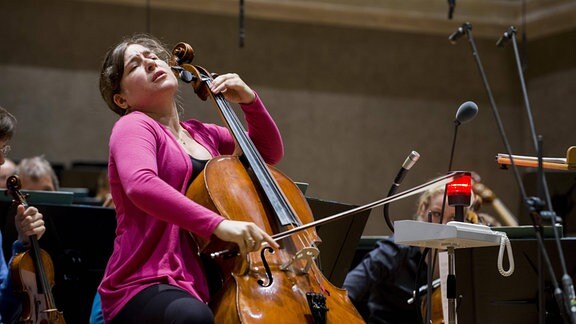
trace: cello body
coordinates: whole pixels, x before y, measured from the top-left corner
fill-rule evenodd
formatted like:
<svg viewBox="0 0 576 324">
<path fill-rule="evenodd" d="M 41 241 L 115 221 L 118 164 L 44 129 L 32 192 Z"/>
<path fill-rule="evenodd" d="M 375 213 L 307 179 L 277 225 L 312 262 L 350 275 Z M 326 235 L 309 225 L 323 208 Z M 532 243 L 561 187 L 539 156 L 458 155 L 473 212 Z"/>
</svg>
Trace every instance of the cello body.
<svg viewBox="0 0 576 324">
<path fill-rule="evenodd" d="M 313 227 L 280 242 L 281 248 L 266 257 L 269 264 L 272 280 L 266 276 L 262 259 L 258 252 L 249 253 L 245 259 L 237 257 L 217 261 L 221 273 L 218 292 L 211 292 L 211 307 L 214 313 L 216 323 L 364 323 L 363 319 L 353 306 L 345 290 L 335 286 L 327 280 L 311 258 L 295 258 L 299 253 L 320 240 Z M 229 219 L 253 222 L 271 234 L 278 225 L 268 217 L 270 210 L 262 201 L 259 188 L 254 184 L 248 172 L 237 156 L 222 156 L 209 161 L 204 171 L 192 184 L 186 196 Z M 286 176 L 272 167 L 268 167 L 288 201 L 303 223 L 313 222 L 313 215 L 303 195 L 296 185 Z M 214 239 L 209 242 L 197 240 L 200 248 L 206 254 L 226 248 L 226 243 Z M 323 300 L 315 303 L 316 297 L 309 294 L 319 294 Z M 270 286 L 262 286 L 261 281 L 268 282 Z"/>
<path fill-rule="evenodd" d="M 314 228 L 310 226 L 278 241 L 280 248 L 275 250 L 268 246 L 241 257 L 237 255 L 212 258 L 219 273 L 217 289 L 211 289 L 211 307 L 217 323 L 312 323 L 316 324 L 333 323 L 363 323 L 362 318 L 350 301 L 345 290 L 333 286 L 322 274 L 314 260 L 319 252 L 315 245 L 320 240 Z M 242 124 L 222 94 L 213 94 L 209 87 L 212 81 L 212 75 L 202 67 L 191 65 L 194 55 L 193 47 L 184 43 L 178 43 L 173 50 L 172 62 L 178 65 L 172 68 L 182 81 L 191 83 L 196 94 L 203 100 L 210 98 L 216 104 L 218 111 L 236 142 L 236 151 L 240 155 L 215 157 L 208 162 L 203 171 L 188 188 L 187 197 L 230 220 L 252 222 L 272 236 L 313 221 L 312 213 L 304 197 L 294 182 L 277 170 L 268 166 L 248 136 Z M 234 251 L 234 245 L 214 238 L 208 241 L 195 237 L 201 256 L 216 255 L 223 251 Z"/>
</svg>

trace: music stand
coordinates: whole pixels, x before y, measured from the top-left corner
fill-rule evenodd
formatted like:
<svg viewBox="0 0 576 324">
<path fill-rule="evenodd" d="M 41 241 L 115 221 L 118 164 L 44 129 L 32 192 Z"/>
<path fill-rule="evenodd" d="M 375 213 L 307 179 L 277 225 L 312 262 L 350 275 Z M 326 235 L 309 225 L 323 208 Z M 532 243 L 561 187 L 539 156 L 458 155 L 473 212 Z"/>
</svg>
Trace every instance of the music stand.
<svg viewBox="0 0 576 324">
<path fill-rule="evenodd" d="M 367 210 L 351 217 L 341 219 L 337 221 L 319 226 L 317 229 L 318 234 L 323 241 L 317 246 L 321 252 L 318 259 L 322 272 L 331 283 L 338 287 L 342 287 L 344 281 L 354 257 L 355 251 L 360 239 L 371 210 Z M 306 197 L 307 201 L 313 213 L 315 221 L 350 209 L 356 206 L 340 202 L 330 201 L 310 197 Z"/>
<path fill-rule="evenodd" d="M 455 249 L 491 246 L 499 245 L 501 237 L 497 232 L 493 232 L 482 227 L 477 227 L 472 224 L 452 222 L 446 225 L 410 220 L 404 220 L 394 222 L 395 232 L 394 239 L 395 243 L 400 244 L 431 248 L 448 251 L 448 280 L 447 285 L 448 297 L 448 324 L 456 323 L 455 268 Z"/>
<path fill-rule="evenodd" d="M 25 190 L 21 190 L 22 194 L 24 194 L 28 203 L 32 205 L 43 204 L 48 204 L 69 205 L 73 203 L 74 196 L 73 192 L 63 191 L 45 191 Z M 8 194 L 6 189 L 0 189 L 0 202 L 6 202 L 11 203 L 13 200 L 12 196 Z"/>
</svg>

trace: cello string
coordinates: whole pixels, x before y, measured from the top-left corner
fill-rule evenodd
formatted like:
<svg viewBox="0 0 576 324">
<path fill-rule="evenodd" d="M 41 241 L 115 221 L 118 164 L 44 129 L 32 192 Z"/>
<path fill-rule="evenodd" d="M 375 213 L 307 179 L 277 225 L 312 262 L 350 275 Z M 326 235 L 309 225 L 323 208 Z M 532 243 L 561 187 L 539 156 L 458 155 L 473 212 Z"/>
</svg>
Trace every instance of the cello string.
<svg viewBox="0 0 576 324">
<path fill-rule="evenodd" d="M 262 157 L 254 146 L 253 142 L 249 140 L 244 140 L 244 136 L 234 136 L 237 137 L 241 137 L 243 143 L 253 156 L 256 156 L 255 162 L 261 170 L 261 174 L 265 176 L 264 180 L 268 182 L 275 195 L 274 199 L 281 202 L 286 207 L 292 223 L 298 226 L 293 228 L 299 228 L 302 224 L 286 199 L 275 180 L 264 163 Z M 233 128 L 233 133 L 245 135 L 246 132 L 237 115 L 233 111 L 233 109 L 227 100 L 223 96 L 222 94 L 213 94 L 214 98 L 217 102 L 221 112 L 224 116 L 230 128 Z M 313 241 L 309 232 L 304 232 L 302 236 L 297 234 L 296 238 L 302 246 L 313 246 Z M 212 78 L 205 78 L 206 85 L 210 86 Z"/>
<path fill-rule="evenodd" d="M 262 175 L 264 179 L 259 178 L 259 182 L 265 191 L 274 196 L 267 195 L 269 201 L 274 207 L 278 207 L 282 209 L 284 215 L 277 215 L 285 226 L 290 223 L 298 226 L 302 225 L 295 212 L 291 207 L 276 181 L 269 171 L 261 156 L 251 140 L 246 139 L 246 132 L 240 121 L 230 105 L 221 94 L 212 95 L 217 102 L 221 112 L 224 116 L 237 140 L 242 149 L 249 152 L 244 152 L 246 158 L 256 157 L 250 160 L 250 165 L 255 169 L 255 173 Z M 206 78 L 206 82 L 209 86 L 211 79 Z M 288 219 L 282 218 L 287 215 Z M 271 189 L 267 192 L 266 188 Z"/>
</svg>

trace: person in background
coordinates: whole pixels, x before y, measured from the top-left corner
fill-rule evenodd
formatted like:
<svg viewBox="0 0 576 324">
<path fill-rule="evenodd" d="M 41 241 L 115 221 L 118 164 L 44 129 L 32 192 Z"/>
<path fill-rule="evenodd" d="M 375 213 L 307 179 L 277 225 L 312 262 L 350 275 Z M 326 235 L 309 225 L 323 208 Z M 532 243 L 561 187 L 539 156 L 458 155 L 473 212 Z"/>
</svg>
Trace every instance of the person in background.
<svg viewBox="0 0 576 324">
<path fill-rule="evenodd" d="M 3 163 L 0 168 L 0 188 L 6 188 L 6 181 L 8 178 L 16 173 L 16 165 L 12 160 L 5 158 Z"/>
<path fill-rule="evenodd" d="M 427 283 L 427 266 L 425 262 L 419 270 L 422 254 L 420 247 L 396 244 L 393 237 L 389 237 L 378 242 L 376 247 L 365 256 L 362 261 L 347 274 L 343 286 L 348 292 L 350 298 L 359 312 L 368 323 L 420 323 L 418 308 L 421 305 L 408 304 L 407 300 L 413 297 L 413 290 Z M 438 186 L 423 193 L 418 200 L 415 219 L 419 221 L 445 224 L 450 221 L 454 220 L 455 208 L 447 205 L 442 215 L 442 208 L 444 197 L 444 186 Z M 493 221 L 490 216 L 479 217 L 475 212 L 479 207 L 478 197 L 474 196 L 472 208 L 467 208 L 465 214 L 466 222 L 477 223 L 485 217 Z M 434 277 L 438 278 L 438 272 L 435 268 Z"/>
<path fill-rule="evenodd" d="M 113 127 L 109 143 L 110 150 L 108 167 L 110 188 L 117 212 L 117 237 L 99 291 L 105 321 L 112 323 L 140 323 L 145 321 L 159 323 L 213 323 L 213 315 L 207 304 L 209 300 L 208 284 L 196 244 L 189 233 L 207 239 L 213 236 L 238 245 L 241 254 L 259 250 L 264 242 L 275 248 L 279 245 L 263 230 L 252 222 L 228 220 L 186 197 L 185 192 L 195 177 L 200 174 L 208 160 L 224 154 L 233 154 L 236 143 L 227 128 L 194 120 L 181 121 L 176 97 L 179 82 L 168 63 L 171 55 L 157 39 L 147 35 L 136 35 L 119 43 L 106 54 L 101 70 L 100 91 L 109 108 L 120 117 Z M 218 76 L 210 83 L 210 91 L 224 96 L 229 102 L 240 105 L 246 119 L 248 135 L 267 164 L 278 163 L 284 154 L 282 140 L 276 125 L 257 94 L 237 74 L 226 73 Z"/>
<path fill-rule="evenodd" d="M 16 173 L 20 178 L 22 189 L 30 190 L 49 191 L 57 191 L 59 187 L 59 181 L 49 161 L 42 156 L 37 156 L 23 159 L 17 164 Z"/>
<path fill-rule="evenodd" d="M 45 228 L 42 214 L 36 208 L 31 206 L 26 208 L 22 205 L 16 207 L 15 226 L 18 234 L 18 238 L 12 245 L 12 256 L 25 251 L 29 248 L 29 237 L 36 234 L 39 239 L 44 234 Z M 12 323 L 18 321 L 22 309 L 21 298 L 15 294 L 13 285 L 9 270 L 9 266 L 12 262 L 12 257 L 7 265 L 2 248 L 0 250 L 0 323 Z M 10 150 L 9 142 L 13 136 L 16 125 L 16 121 L 15 117 L 0 106 L 0 170 L 3 166 L 7 154 Z M 0 243 L 5 244 L 2 240 L 2 234 L 0 231 Z"/>
<path fill-rule="evenodd" d="M 109 182 L 108 178 L 108 174 L 106 170 L 100 172 L 97 182 L 97 188 L 95 197 L 102 202 L 102 207 L 115 208 L 114 203 L 111 196 Z"/>
</svg>

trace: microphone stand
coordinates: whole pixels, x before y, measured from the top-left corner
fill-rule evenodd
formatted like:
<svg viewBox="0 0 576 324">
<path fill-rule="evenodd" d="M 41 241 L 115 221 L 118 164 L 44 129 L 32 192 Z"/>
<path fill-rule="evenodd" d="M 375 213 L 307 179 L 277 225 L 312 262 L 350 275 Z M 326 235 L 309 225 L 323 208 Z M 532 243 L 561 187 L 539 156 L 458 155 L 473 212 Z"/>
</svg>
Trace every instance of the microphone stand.
<svg viewBox="0 0 576 324">
<path fill-rule="evenodd" d="M 454 261 L 455 261 L 453 246 L 447 248 L 448 253 L 449 271 L 447 282 L 447 297 L 449 304 L 449 323 L 455 323 L 456 319 L 457 300 L 456 293 L 456 281 Z M 427 298 L 426 309 L 426 323 L 430 323 L 431 319 L 432 307 L 431 303 L 432 297 L 433 275 L 437 257 L 437 251 L 430 248 L 425 248 L 428 250 L 427 259 L 428 266 L 427 277 L 427 287 L 426 294 Z M 463 123 L 458 118 L 458 113 L 457 117 L 454 121 L 454 128 L 453 141 L 452 141 L 448 171 L 451 173 L 458 131 L 459 126 Z M 439 223 L 443 225 L 443 219 L 447 198 L 447 189 L 445 188 L 444 192 L 440 218 Z M 462 222 L 464 221 L 463 205 L 455 206 L 456 210 L 456 220 Z M 428 221 L 431 222 L 431 218 L 430 215 Z"/>
<path fill-rule="evenodd" d="M 456 4 L 456 0 L 448 0 L 449 9 L 448 14 L 448 19 L 452 20 L 454 11 Z"/>
<path fill-rule="evenodd" d="M 542 204 L 541 200 L 535 197 L 528 198 L 518 170 L 513 158 L 512 153 L 496 104 L 480 59 L 472 33 L 472 27 L 470 23 L 464 23 L 454 34 L 450 35 L 449 39 L 453 44 L 459 35 L 466 34 L 472 50 L 472 54 L 474 58 L 488 96 L 493 113 L 498 126 L 499 132 L 506 148 L 506 152 L 509 156 L 514 175 L 524 203 L 528 211 L 531 216 L 533 225 L 535 229 L 535 234 L 541 254 L 543 257 L 550 277 L 555 289 L 555 292 L 560 290 L 552 265 L 547 252 L 545 248 L 542 236 L 543 232 L 541 225 L 533 216 L 537 209 L 542 208 Z M 556 297 L 558 303 L 558 294 L 554 293 Z M 563 302 L 558 304 L 562 308 Z"/>
<path fill-rule="evenodd" d="M 418 160 L 420 158 L 420 154 L 415 151 L 411 151 L 411 152 L 402 165 L 401 169 L 396 176 L 388 192 L 387 197 L 389 197 L 395 194 L 398 188 L 402 182 L 407 173 Z M 385 204 L 383 208 L 383 215 L 386 223 L 393 234 L 394 232 L 394 227 L 390 219 L 389 212 L 389 204 Z"/>
<path fill-rule="evenodd" d="M 454 247 L 447 247 L 448 257 L 448 273 L 446 282 L 447 286 L 446 288 L 448 304 L 448 324 L 454 324 L 456 321 L 456 312 L 457 308 L 456 301 L 456 279 L 454 262 L 455 260 L 454 251 Z M 434 253 L 430 253 L 429 259 L 429 264 L 433 264 L 428 268 L 428 292 L 427 301 L 431 301 L 431 291 L 434 270 L 436 261 L 437 251 Z M 458 120 L 454 120 L 454 130 L 449 163 L 448 172 L 451 172 L 452 168 L 455 149 L 458 129 L 461 124 Z M 447 184 L 444 191 L 441 211 L 440 224 L 443 224 L 443 220 L 447 198 Z M 463 220 L 463 207 L 457 206 L 455 211 L 458 218 L 455 220 L 462 222 Z M 427 307 L 427 323 L 431 323 L 429 316 L 431 316 L 432 309 L 431 302 L 428 302 Z M 430 256 L 434 254 L 434 259 Z"/>
<path fill-rule="evenodd" d="M 244 8 L 245 8 L 244 4 L 244 0 L 240 0 L 239 3 L 239 47 L 243 49 L 245 42 L 245 37 L 244 18 Z"/>
<path fill-rule="evenodd" d="M 538 193 L 545 197 L 548 208 L 547 210 L 541 210 L 534 216 L 538 215 L 541 219 L 550 218 L 555 241 L 559 256 L 562 273 L 562 282 L 564 290 L 563 294 L 559 287 L 555 288 L 554 294 L 556 298 L 557 303 L 565 306 L 564 310 L 569 317 L 572 324 L 576 323 L 576 297 L 572 280 L 568 273 L 566 265 L 562 246 L 556 226 L 557 222 L 557 216 L 552 207 L 552 203 L 546 178 L 542 164 L 543 149 L 542 136 L 537 137 L 527 91 L 517 44 L 516 36 L 517 32 L 515 26 L 510 26 L 500 39 L 498 40 L 496 46 L 502 47 L 507 39 L 511 39 L 513 47 L 515 60 L 516 63 L 523 96 L 524 104 L 528 118 L 532 138 L 538 159 Z"/>
</svg>

